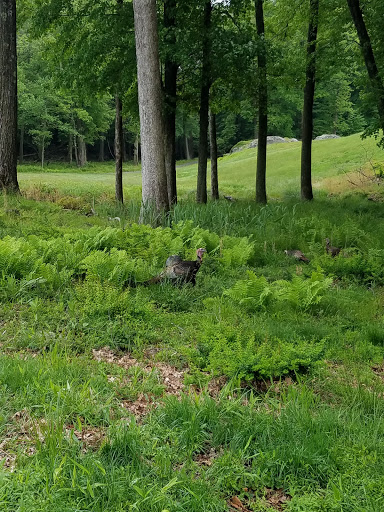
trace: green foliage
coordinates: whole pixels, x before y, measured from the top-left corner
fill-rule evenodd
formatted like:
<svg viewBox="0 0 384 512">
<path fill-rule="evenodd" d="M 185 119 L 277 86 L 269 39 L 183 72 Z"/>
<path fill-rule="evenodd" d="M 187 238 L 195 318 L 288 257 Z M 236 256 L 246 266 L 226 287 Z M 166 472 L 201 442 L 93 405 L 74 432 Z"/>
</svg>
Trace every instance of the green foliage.
<svg viewBox="0 0 384 512">
<path fill-rule="evenodd" d="M 229 296 L 233 300 L 241 306 L 244 306 L 246 310 L 250 312 L 265 308 L 273 301 L 273 292 L 265 277 L 258 277 L 251 271 L 247 271 L 248 279 L 237 281 L 233 288 L 224 292 L 224 294 Z"/>
<path fill-rule="evenodd" d="M 364 284 L 376 284 L 380 285 L 384 284 L 384 272 L 382 264 L 382 260 L 384 253 L 382 249 L 370 249 L 364 254 L 360 253 L 343 255 L 333 258 L 326 256 L 319 257 L 316 261 L 322 268 L 327 273 L 340 279 L 355 282 L 360 282 Z"/>
<path fill-rule="evenodd" d="M 329 277 L 325 277 L 323 273 L 317 272 L 313 272 L 310 278 L 294 277 L 291 281 L 281 280 L 270 283 L 269 284 L 264 276 L 257 277 L 255 273 L 251 271 L 247 271 L 248 279 L 239 281 L 230 289 L 223 293 L 228 296 L 235 302 L 244 307 L 249 312 L 256 311 L 260 309 L 266 309 L 269 305 L 274 304 L 279 307 L 280 303 L 285 304 L 292 307 L 292 308 L 305 311 L 319 305 L 325 292 L 330 288 L 333 280 Z"/>
<path fill-rule="evenodd" d="M 0 212 L 0 437 L 2 461 L 0 465 L 0 509 L 8 512 L 18 509 L 49 512 L 114 510 L 217 512 L 225 509 L 234 495 L 250 510 L 266 510 L 269 490 L 285 489 L 287 510 L 298 511 L 358 510 L 381 511 L 383 499 L 384 450 L 380 428 L 384 414 L 382 290 L 379 284 L 384 232 L 381 226 L 382 205 L 357 196 L 340 202 L 330 198 L 303 204 L 289 201 L 260 208 L 245 201 L 198 206 L 182 201 L 177 207 L 171 229 L 137 225 L 127 216 L 135 207 L 120 208 L 95 202 L 96 216 L 61 209 L 57 204 L 5 197 Z M 198 246 L 209 248 L 194 286 L 174 287 L 168 283 L 147 287 L 129 287 L 131 280 L 144 280 L 160 271 L 169 253 L 192 259 Z M 307 266 L 285 257 L 284 249 L 298 247 L 312 260 Z M 331 258 L 323 249 L 326 235 L 350 257 Z M 74 194 L 90 203 L 88 192 Z M 113 225 L 106 217 L 121 216 Z M 92 174 L 82 177 L 89 186 Z M 12 473 L 7 464 L 16 465 Z"/>
<path fill-rule="evenodd" d="M 321 359 L 324 353 L 324 343 L 312 343 L 301 340 L 287 342 L 277 339 L 268 339 L 259 344 L 253 337 L 247 339 L 237 334 L 234 339 L 229 339 L 219 336 L 208 341 L 211 348 L 209 355 L 209 369 L 216 375 L 224 374 L 231 378 L 235 378 L 250 380 L 256 378 L 277 378 L 289 374 L 306 372 L 317 362 Z"/>
</svg>

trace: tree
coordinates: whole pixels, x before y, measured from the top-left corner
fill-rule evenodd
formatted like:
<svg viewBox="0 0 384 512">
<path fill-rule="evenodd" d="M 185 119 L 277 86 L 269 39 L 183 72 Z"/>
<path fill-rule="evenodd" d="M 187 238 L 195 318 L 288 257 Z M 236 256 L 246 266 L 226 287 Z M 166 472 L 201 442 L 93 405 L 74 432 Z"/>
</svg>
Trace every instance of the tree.
<svg viewBox="0 0 384 512">
<path fill-rule="evenodd" d="M 204 11 L 202 34 L 203 41 L 202 46 L 202 64 L 201 79 L 199 125 L 200 129 L 199 140 L 199 155 L 198 162 L 197 191 L 196 198 L 199 203 L 207 203 L 207 170 L 208 148 L 209 103 L 209 93 L 211 82 L 210 57 L 211 43 L 211 33 L 210 35 L 211 21 L 212 5 L 210 0 L 205 2 Z"/>
<path fill-rule="evenodd" d="M 211 195 L 212 199 L 217 200 L 219 199 L 218 176 L 218 161 L 217 144 L 216 121 L 216 115 L 210 109 L 209 114 L 209 120 L 210 142 L 211 166 Z"/>
<path fill-rule="evenodd" d="M 17 64 L 16 41 L 16 0 L 0 0 L 0 187 L 8 191 L 18 192 L 19 188 L 17 178 Z"/>
<path fill-rule="evenodd" d="M 165 98 L 164 121 L 165 149 L 165 163 L 167 179 L 168 195 L 169 205 L 177 204 L 176 166 L 176 101 L 178 65 L 175 60 L 175 55 L 176 37 L 175 33 L 176 23 L 176 0 L 164 0 L 164 15 L 165 39 L 167 43 L 167 50 L 164 67 L 164 84 Z"/>
<path fill-rule="evenodd" d="M 311 174 L 313 123 L 313 108 L 315 87 L 316 57 L 316 49 L 318 25 L 319 0 L 310 0 L 308 38 L 307 43 L 306 78 L 304 93 L 304 99 L 302 121 L 302 141 L 301 164 L 301 197 L 305 200 L 312 200 L 313 196 Z"/>
<path fill-rule="evenodd" d="M 371 40 L 367 30 L 359 0 L 347 0 L 348 6 L 358 35 L 360 43 L 361 50 L 367 70 L 371 85 L 373 91 L 377 102 L 377 106 L 379 117 L 379 126 L 384 132 L 384 83 L 379 73 L 371 42 Z M 380 144 L 384 146 L 384 136 Z"/>
<path fill-rule="evenodd" d="M 120 99 L 118 95 L 116 95 L 115 100 L 116 115 L 115 116 L 115 180 L 115 197 L 116 201 L 123 203 L 123 192 L 122 173 L 123 153 L 122 149 L 123 139 L 122 112 L 122 104 Z"/>
<path fill-rule="evenodd" d="M 142 199 L 144 210 L 148 206 L 154 206 L 158 212 L 169 210 L 168 194 L 164 158 L 164 147 L 162 109 L 163 105 L 160 76 L 156 4 L 156 0 L 133 0 L 137 64 L 138 91 L 140 120 L 142 173 Z"/>
<path fill-rule="evenodd" d="M 267 112 L 268 106 L 267 83 L 267 70 L 264 21 L 263 4 L 263 0 L 255 0 L 255 8 L 256 24 L 258 39 L 258 73 L 259 77 L 258 98 L 258 142 L 257 161 L 256 184 L 256 202 L 263 204 L 267 203 L 266 186 L 266 160 L 267 138 L 267 132 L 268 116 Z"/>
</svg>

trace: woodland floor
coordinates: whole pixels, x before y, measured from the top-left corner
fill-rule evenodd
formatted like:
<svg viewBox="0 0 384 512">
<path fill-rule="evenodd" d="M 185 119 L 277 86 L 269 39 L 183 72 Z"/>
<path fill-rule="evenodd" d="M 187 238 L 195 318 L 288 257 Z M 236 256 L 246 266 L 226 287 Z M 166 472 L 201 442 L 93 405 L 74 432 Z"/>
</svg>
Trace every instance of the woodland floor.
<svg viewBox="0 0 384 512">
<path fill-rule="evenodd" d="M 181 201 L 173 213 L 172 227 L 153 228 L 135 224 L 139 210 L 138 191 L 126 182 L 126 208 L 116 207 L 112 200 L 113 186 L 106 172 L 58 173 L 21 172 L 22 197 L 0 196 L 0 509 L 9 512 L 138 511 L 142 512 L 261 511 L 303 511 L 377 512 L 384 509 L 384 210 L 379 158 L 357 161 L 358 137 L 319 142 L 328 145 L 314 160 L 318 170 L 315 202 L 300 204 L 292 187 L 296 181 L 284 148 L 270 149 L 282 179 L 270 188 L 277 199 L 260 208 L 250 201 L 250 166 L 256 167 L 254 150 L 223 158 L 223 190 L 239 200 L 198 206 L 189 200 L 194 166 L 183 169 L 180 177 Z M 208 249 L 195 286 L 175 287 L 167 283 L 146 288 L 129 286 L 159 273 L 169 253 L 192 259 L 197 246 Z M 286 257 L 283 249 L 300 249 L 311 261 L 306 266 Z M 323 241 L 328 236 L 342 251 L 336 259 L 326 254 Z M 329 165 L 332 150 L 346 161 Z"/>
</svg>

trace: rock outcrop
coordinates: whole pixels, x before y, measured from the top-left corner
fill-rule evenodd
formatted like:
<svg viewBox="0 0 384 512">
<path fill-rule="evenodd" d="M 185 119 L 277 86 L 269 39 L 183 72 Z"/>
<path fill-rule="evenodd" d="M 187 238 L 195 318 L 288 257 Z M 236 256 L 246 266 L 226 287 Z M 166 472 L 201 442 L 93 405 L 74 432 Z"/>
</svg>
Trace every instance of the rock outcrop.
<svg viewBox="0 0 384 512">
<path fill-rule="evenodd" d="M 320 140 L 335 139 L 340 138 L 340 136 L 335 134 L 324 134 L 319 136 L 318 136 L 314 139 L 316 140 Z"/>
<path fill-rule="evenodd" d="M 258 139 L 255 139 L 247 143 L 235 145 L 231 150 L 230 152 L 231 154 L 237 152 L 241 151 L 245 149 L 254 148 L 258 146 Z M 278 136 L 268 136 L 267 139 L 267 144 L 285 143 L 294 142 L 298 142 L 298 140 L 294 138 L 285 138 Z"/>
</svg>

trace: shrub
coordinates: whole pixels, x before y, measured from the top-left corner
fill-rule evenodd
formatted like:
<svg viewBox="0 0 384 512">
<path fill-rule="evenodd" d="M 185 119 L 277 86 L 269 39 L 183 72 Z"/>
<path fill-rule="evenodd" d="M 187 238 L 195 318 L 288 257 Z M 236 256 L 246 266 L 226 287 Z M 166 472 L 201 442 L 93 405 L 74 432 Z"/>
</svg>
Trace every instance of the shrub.
<svg viewBox="0 0 384 512">
<path fill-rule="evenodd" d="M 235 377 L 250 380 L 254 378 L 274 378 L 293 373 L 302 373 L 308 371 L 322 357 L 324 350 L 324 342 L 316 343 L 300 340 L 288 342 L 275 338 L 258 343 L 254 337 L 243 337 L 239 334 L 234 341 L 220 335 L 210 339 L 211 350 L 209 354 L 209 369 L 216 375 L 226 375 L 231 378 Z"/>
<path fill-rule="evenodd" d="M 253 272 L 247 271 L 248 279 L 237 281 L 232 288 L 224 292 L 224 295 L 228 296 L 235 302 L 244 307 L 250 312 L 264 309 L 269 305 L 283 302 L 296 309 L 305 311 L 319 304 L 325 292 L 332 285 L 332 278 L 326 277 L 320 272 L 313 272 L 309 279 L 302 277 L 294 277 L 292 281 L 280 280 L 270 283 L 263 276 L 257 277 Z"/>
</svg>

